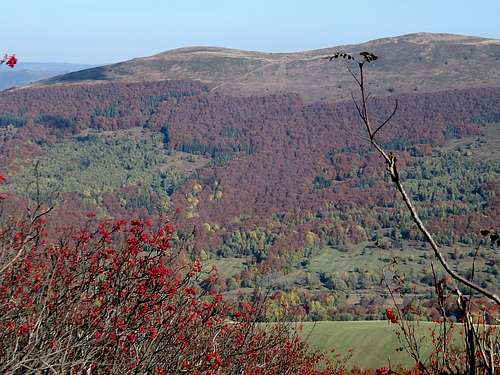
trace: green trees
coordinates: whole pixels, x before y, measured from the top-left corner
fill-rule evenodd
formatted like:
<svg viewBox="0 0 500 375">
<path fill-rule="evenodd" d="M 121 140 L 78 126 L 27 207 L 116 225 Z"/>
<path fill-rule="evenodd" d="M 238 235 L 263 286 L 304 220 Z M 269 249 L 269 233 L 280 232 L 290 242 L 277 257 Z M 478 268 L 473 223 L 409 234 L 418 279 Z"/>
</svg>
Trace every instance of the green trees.
<svg viewBox="0 0 500 375">
<path fill-rule="evenodd" d="M 161 136 L 157 133 L 134 137 L 124 133 L 117 132 L 108 135 L 96 134 L 80 135 L 49 146 L 42 147 L 43 152 L 39 158 L 38 176 L 42 189 L 57 185 L 62 193 L 75 193 L 88 203 L 103 206 L 103 198 L 108 194 L 112 194 L 120 201 L 125 209 L 147 208 L 152 213 L 157 206 L 169 201 L 169 197 L 186 178 L 186 173 L 169 166 L 165 153 L 161 146 Z M 22 165 L 21 171 L 11 174 L 9 189 L 21 195 L 25 194 L 25 187 L 33 178 L 33 169 L 27 165 Z M 141 187 L 132 196 L 126 191 L 137 186 Z"/>
<path fill-rule="evenodd" d="M 368 52 L 363 52 L 358 55 L 343 53 L 337 53 L 328 60 L 343 59 L 354 62 L 357 72 L 355 73 L 348 67 L 349 72 L 355 81 L 359 90 L 359 99 L 352 98 L 363 127 L 362 132 L 364 137 L 384 162 L 387 175 L 399 194 L 402 201 L 413 222 L 441 266 L 445 276 L 439 280 L 433 264 L 431 262 L 432 277 L 424 277 L 422 282 L 434 284 L 438 309 L 431 312 L 440 316 L 440 332 L 433 332 L 433 352 L 425 359 L 415 333 L 415 324 L 406 318 L 403 311 L 396 302 L 396 293 L 403 295 L 404 278 L 398 274 L 396 258 L 384 273 L 384 282 L 396 305 L 397 315 L 390 308 L 385 311 L 390 322 L 400 326 L 400 342 L 415 361 L 417 371 L 422 374 L 447 373 L 459 374 L 464 373 L 493 375 L 498 367 L 499 344 L 495 329 L 485 325 L 487 315 L 496 320 L 500 298 L 493 289 L 488 289 L 486 285 L 474 280 L 475 261 L 479 246 L 476 249 L 470 272 L 462 274 L 448 264 L 447 254 L 424 222 L 412 195 L 404 184 L 404 173 L 400 172 L 399 156 L 386 148 L 380 141 L 380 130 L 390 131 L 388 125 L 399 108 L 397 99 L 392 111 L 386 118 L 374 120 L 369 109 L 371 104 L 364 72 L 365 66 L 377 60 L 377 56 Z M 449 299 L 455 299 L 463 324 L 463 339 L 459 346 L 454 346 L 453 337 L 449 335 L 453 325 L 448 319 Z M 453 198 L 460 194 L 465 194 L 463 198 L 467 198 L 466 189 L 463 185 L 450 184 L 437 193 L 445 194 L 448 199 Z M 489 238 L 492 246 L 500 243 L 500 238 L 495 230 L 482 229 L 481 234 Z M 487 304 L 492 307 L 481 307 L 478 315 L 474 299 L 478 297 L 488 300 Z M 422 177 L 429 178 L 428 169 L 422 168 Z M 410 309 L 411 315 L 421 315 L 422 311 Z M 380 373 L 392 373 L 391 369 L 383 368 Z M 386 271 L 393 275 L 390 280 Z M 453 281 L 453 287 L 448 287 Z"/>
</svg>

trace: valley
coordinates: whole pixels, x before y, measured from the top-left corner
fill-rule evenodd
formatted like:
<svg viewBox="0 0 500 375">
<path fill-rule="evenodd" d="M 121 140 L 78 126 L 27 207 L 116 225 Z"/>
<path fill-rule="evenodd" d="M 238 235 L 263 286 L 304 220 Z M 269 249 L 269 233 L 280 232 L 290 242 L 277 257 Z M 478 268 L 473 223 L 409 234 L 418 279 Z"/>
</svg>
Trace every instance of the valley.
<svg viewBox="0 0 500 375">
<path fill-rule="evenodd" d="M 438 279 L 451 294 L 453 285 L 441 268 L 391 185 L 382 162 L 361 136 L 362 130 L 354 104 L 348 98 L 353 81 L 343 66 L 330 63 L 324 58 L 338 49 L 373 50 L 383 58 L 370 72 L 370 108 L 376 120 L 386 117 L 398 98 L 399 108 L 390 126 L 376 137 L 387 150 L 397 155 L 401 178 L 426 225 L 431 229 L 452 269 L 490 290 L 500 289 L 499 246 L 490 243 L 480 231 L 497 228 L 500 215 L 500 44 L 499 40 L 426 33 L 377 40 L 357 45 L 288 54 L 271 54 L 210 47 L 192 47 L 71 73 L 0 93 L 0 174 L 6 178 L 0 189 L 6 215 L 21 215 L 37 201 L 54 209 L 46 216 L 49 233 L 63 234 L 69 228 L 83 231 L 94 218 L 109 225 L 131 217 L 156 225 L 166 218 L 174 225 L 173 248 L 180 264 L 201 261 L 204 276 L 217 269 L 219 278 L 211 284 L 202 280 L 200 290 L 214 290 L 236 304 L 255 298 L 256 291 L 264 291 L 269 298 L 262 319 L 268 322 L 305 322 L 306 337 L 322 350 L 336 343 L 341 354 L 356 346 L 352 363 L 372 368 L 382 366 L 398 344 L 387 323 L 387 310 L 396 303 L 407 318 L 435 321 L 441 318 L 434 287 Z M 455 323 L 462 318 L 456 305 L 447 302 L 447 318 Z M 395 364 L 410 365 L 410 359 L 397 352 L 392 358 Z M 369 356 L 361 354 L 380 341 L 380 347 Z M 423 323 L 417 334 L 424 336 L 429 324 Z"/>
<path fill-rule="evenodd" d="M 296 94 L 237 97 L 223 95 L 196 81 L 118 82 L 34 87 L 3 93 L 0 108 L 3 137 L 0 147 L 7 184 L 2 189 L 21 198 L 35 199 L 35 179 L 43 192 L 43 200 L 56 206 L 52 220 L 53 226 L 78 222 L 90 212 L 109 220 L 134 214 L 144 218 L 172 214 L 180 234 L 195 233 L 185 255 L 219 268 L 223 276 L 218 287 L 230 296 L 246 295 L 258 286 L 295 296 L 296 319 L 380 319 L 390 301 L 384 300 L 381 269 L 397 260 L 406 291 L 427 299 L 432 279 L 428 265 L 432 258 L 383 175 L 383 167 L 358 136 L 356 115 L 351 102 L 309 103 Z M 389 130 L 381 136 L 386 147 L 399 154 L 404 182 L 418 205 L 421 216 L 428 222 L 442 245 L 448 247 L 451 265 L 464 275 L 470 271 L 480 229 L 495 225 L 500 210 L 496 185 L 500 171 L 500 161 L 497 156 L 499 99 L 498 88 L 472 89 L 399 95 L 400 110 Z M 476 280 L 491 288 L 498 288 L 498 254 L 484 245 L 476 261 Z M 377 97 L 372 104 L 376 116 L 384 116 L 392 104 L 392 97 Z M 319 311 L 308 311 L 314 300 Z"/>
</svg>

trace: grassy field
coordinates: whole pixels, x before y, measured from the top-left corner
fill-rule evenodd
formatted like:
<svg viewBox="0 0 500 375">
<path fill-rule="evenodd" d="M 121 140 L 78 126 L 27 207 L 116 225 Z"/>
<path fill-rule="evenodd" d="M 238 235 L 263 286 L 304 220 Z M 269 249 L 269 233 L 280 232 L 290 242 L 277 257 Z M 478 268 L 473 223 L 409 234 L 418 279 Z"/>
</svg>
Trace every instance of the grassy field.
<svg viewBox="0 0 500 375">
<path fill-rule="evenodd" d="M 341 291 L 347 294 L 372 293 L 379 293 L 383 267 L 387 267 L 393 259 L 397 259 L 399 272 L 404 275 L 406 279 L 411 281 L 417 293 L 427 293 L 430 287 L 421 281 L 422 276 L 429 273 L 430 268 L 429 263 L 433 255 L 425 248 L 415 241 L 403 241 L 403 249 L 383 249 L 376 246 L 374 241 L 366 241 L 356 245 L 351 244 L 347 246 L 347 251 L 342 251 L 334 247 L 325 247 L 309 258 L 308 264 L 304 266 L 299 262 L 285 274 L 277 275 L 273 278 L 274 285 L 301 286 L 300 280 L 308 279 L 307 289 L 314 290 L 328 290 L 320 280 L 320 273 L 330 274 L 341 280 L 345 281 L 349 284 L 332 291 L 337 293 Z M 454 247 L 442 246 L 443 253 L 447 255 L 449 264 L 457 271 L 466 274 L 472 267 L 473 258 L 470 247 L 463 245 L 458 245 Z M 498 256 L 491 250 L 484 248 L 476 260 L 476 279 L 492 283 L 492 290 L 498 285 L 494 277 L 490 273 L 487 263 Z M 348 279 L 352 276 L 358 276 L 363 273 L 366 286 L 356 290 Z M 442 276 L 442 271 L 438 268 L 438 277 Z M 215 259 L 214 264 L 218 263 L 220 259 Z M 228 257 L 222 259 L 227 262 Z"/>
<path fill-rule="evenodd" d="M 347 353 L 348 349 L 353 349 L 353 355 L 348 363 L 348 367 L 377 368 L 387 366 L 389 358 L 393 366 L 401 365 L 404 367 L 410 367 L 414 364 L 411 358 L 405 351 L 396 351 L 397 348 L 401 346 L 395 333 L 398 327 L 394 325 L 390 325 L 387 321 L 351 321 L 347 322 L 331 321 L 324 321 L 320 322 L 304 322 L 301 334 L 304 339 L 314 347 L 329 353 L 331 348 L 335 348 L 338 353 Z M 429 329 L 433 323 L 421 322 L 417 331 L 419 335 L 429 337 Z"/>
</svg>

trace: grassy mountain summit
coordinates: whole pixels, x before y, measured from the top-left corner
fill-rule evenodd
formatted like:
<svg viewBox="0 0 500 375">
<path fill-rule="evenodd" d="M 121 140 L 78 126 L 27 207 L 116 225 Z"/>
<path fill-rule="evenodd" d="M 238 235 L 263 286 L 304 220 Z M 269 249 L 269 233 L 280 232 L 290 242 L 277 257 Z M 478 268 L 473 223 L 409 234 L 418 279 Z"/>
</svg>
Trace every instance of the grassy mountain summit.
<svg viewBox="0 0 500 375">
<path fill-rule="evenodd" d="M 289 53 L 268 53 L 213 47 L 193 47 L 176 49 L 159 54 L 58 76 L 38 83 L 38 85 L 110 81 L 131 82 L 179 79 L 198 80 L 208 85 L 212 91 L 235 96 L 259 95 L 283 92 L 296 92 L 306 101 L 336 101 L 348 98 L 352 83 L 342 64 L 326 64 L 324 58 L 339 50 L 353 53 L 369 51 L 383 57 L 370 71 L 371 89 L 375 95 L 388 95 L 392 93 L 417 92 L 429 92 L 476 87 L 491 87 L 500 85 L 500 40 L 448 34 L 417 33 L 402 36 L 379 39 L 356 45 L 348 45 L 309 51 Z"/>
</svg>

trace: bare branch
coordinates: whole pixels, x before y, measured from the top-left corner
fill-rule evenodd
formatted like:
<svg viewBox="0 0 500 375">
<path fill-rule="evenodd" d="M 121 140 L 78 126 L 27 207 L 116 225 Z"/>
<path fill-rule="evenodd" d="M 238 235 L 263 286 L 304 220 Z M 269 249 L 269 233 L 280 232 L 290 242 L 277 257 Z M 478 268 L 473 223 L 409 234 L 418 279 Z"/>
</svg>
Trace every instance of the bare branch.
<svg viewBox="0 0 500 375">
<path fill-rule="evenodd" d="M 390 115 L 385 121 L 378 126 L 372 134 L 372 137 L 374 137 L 378 131 L 382 129 L 386 124 L 390 122 L 390 121 L 396 113 L 398 108 L 398 101 L 396 98 L 395 105 L 395 106 L 392 113 Z M 368 101 L 368 98 L 367 99 Z"/>
<path fill-rule="evenodd" d="M 351 93 L 351 97 L 354 103 L 359 115 L 363 121 L 364 122 L 366 122 L 366 120 L 354 96 L 352 92 Z"/>
<path fill-rule="evenodd" d="M 347 69 L 351 75 L 357 83 L 359 86 L 361 83 L 355 74 L 350 68 L 351 67 L 347 66 Z"/>
<path fill-rule="evenodd" d="M 495 293 L 483 288 L 472 281 L 460 275 L 451 268 L 443 255 L 433 237 L 421 220 L 415 207 L 404 188 L 399 175 L 397 167 L 397 157 L 391 153 L 388 154 L 374 139 L 375 134 L 382 129 L 393 117 L 396 113 L 398 108 L 398 100 L 390 116 L 373 131 L 371 129 L 367 104 L 368 97 L 365 94 L 365 87 L 363 66 L 365 62 L 370 62 L 376 60 L 376 56 L 367 52 L 359 54 L 364 58 L 364 62 L 358 62 L 359 72 L 359 78 L 348 68 L 349 73 L 354 77 L 360 91 L 361 101 L 361 108 L 356 101 L 353 94 L 351 95 L 359 115 L 365 126 L 371 144 L 381 155 L 384 159 L 387 165 L 386 169 L 409 211 L 414 222 L 426 240 L 430 245 L 435 255 L 445 270 L 453 279 L 490 299 L 500 306 L 500 297 Z"/>
</svg>

